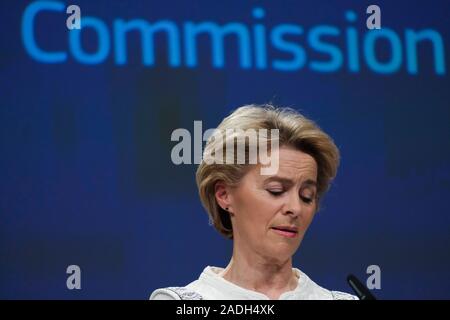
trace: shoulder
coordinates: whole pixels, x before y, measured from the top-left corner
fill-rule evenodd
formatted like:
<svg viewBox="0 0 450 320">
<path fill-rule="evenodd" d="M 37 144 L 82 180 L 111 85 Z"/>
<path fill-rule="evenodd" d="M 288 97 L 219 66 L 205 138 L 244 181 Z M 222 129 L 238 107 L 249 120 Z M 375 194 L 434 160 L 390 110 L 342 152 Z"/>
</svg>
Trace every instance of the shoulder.
<svg viewBox="0 0 450 320">
<path fill-rule="evenodd" d="M 200 294 L 186 287 L 167 287 L 165 288 L 160 288 L 155 290 L 150 296 L 149 300 L 201 300 L 204 298 Z"/>
<path fill-rule="evenodd" d="M 316 300 L 359 300 L 357 297 L 351 294 L 343 292 L 332 290 L 327 289 L 320 286 L 311 280 L 310 287 L 310 298 Z"/>
<path fill-rule="evenodd" d="M 332 296 L 332 300 L 359 300 L 357 296 L 349 294 L 344 292 L 336 291 L 330 291 L 330 292 Z"/>
<path fill-rule="evenodd" d="M 346 293 L 338 291 L 329 290 L 320 286 L 312 280 L 304 273 L 297 269 L 300 275 L 301 279 L 300 292 L 303 299 L 322 300 L 359 300 L 356 296 Z"/>
</svg>

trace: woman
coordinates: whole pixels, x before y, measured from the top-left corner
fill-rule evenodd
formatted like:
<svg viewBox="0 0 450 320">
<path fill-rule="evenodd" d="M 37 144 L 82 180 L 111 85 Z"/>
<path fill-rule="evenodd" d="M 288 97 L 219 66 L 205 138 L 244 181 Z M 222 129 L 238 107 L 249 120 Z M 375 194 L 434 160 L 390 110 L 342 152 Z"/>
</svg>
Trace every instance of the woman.
<svg viewBox="0 0 450 320">
<path fill-rule="evenodd" d="M 206 267 L 198 279 L 184 287 L 170 287 L 155 290 L 149 298 L 153 300 L 181 299 L 323 299 L 357 299 L 351 295 L 325 289 L 316 284 L 305 274 L 292 266 L 292 257 L 298 248 L 319 206 L 320 201 L 328 189 L 330 183 L 335 176 L 339 162 L 339 152 L 332 139 L 310 120 L 293 110 L 265 105 L 261 106 L 249 105 L 237 109 L 218 126 L 216 133 L 233 132 L 224 139 L 218 139 L 216 134 L 208 140 L 202 162 L 198 168 L 196 176 L 200 197 L 213 225 L 219 233 L 233 240 L 233 253 L 227 268 Z M 271 130 L 263 139 L 269 146 L 268 150 L 273 161 L 277 155 L 277 170 L 268 174 L 262 174 L 262 168 L 268 166 L 267 162 L 262 163 L 260 155 L 252 162 L 252 142 L 239 137 L 250 129 L 260 132 L 264 129 Z M 231 151 L 225 146 L 231 141 L 244 141 L 245 163 L 236 162 L 239 146 Z M 226 160 L 231 157 L 234 161 L 207 161 L 221 149 Z"/>
</svg>

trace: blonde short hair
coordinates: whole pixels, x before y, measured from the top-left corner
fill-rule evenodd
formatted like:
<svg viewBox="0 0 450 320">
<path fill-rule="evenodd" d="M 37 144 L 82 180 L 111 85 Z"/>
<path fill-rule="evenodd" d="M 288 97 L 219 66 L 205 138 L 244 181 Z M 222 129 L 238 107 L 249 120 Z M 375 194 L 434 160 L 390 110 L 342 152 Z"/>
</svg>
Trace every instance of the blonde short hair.
<svg viewBox="0 0 450 320">
<path fill-rule="evenodd" d="M 311 155 L 316 161 L 318 170 L 317 185 L 317 197 L 318 203 L 329 188 L 331 181 L 335 178 L 339 164 L 339 151 L 332 139 L 313 122 L 291 108 L 277 108 L 270 104 L 258 105 L 253 104 L 240 107 L 223 120 L 216 129 L 224 132 L 228 129 L 240 129 L 244 130 L 251 129 L 279 129 L 279 146 L 289 146 Z M 208 163 L 203 159 L 196 172 L 196 181 L 201 201 L 209 216 L 210 222 L 220 234 L 231 239 L 233 235 L 231 220 L 228 212 L 221 208 L 218 204 L 215 197 L 215 185 L 218 181 L 222 181 L 231 186 L 236 186 L 251 166 L 250 164 Z M 209 139 L 204 150 L 222 147 L 225 153 L 225 140 Z M 224 144 L 221 146 L 213 145 L 218 143 Z"/>
</svg>

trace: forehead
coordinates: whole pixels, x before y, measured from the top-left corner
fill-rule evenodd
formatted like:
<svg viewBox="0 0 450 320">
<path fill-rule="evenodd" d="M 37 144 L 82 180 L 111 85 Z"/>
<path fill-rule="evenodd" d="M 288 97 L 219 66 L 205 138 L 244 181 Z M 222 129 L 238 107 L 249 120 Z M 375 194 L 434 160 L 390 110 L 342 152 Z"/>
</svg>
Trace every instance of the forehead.
<svg viewBox="0 0 450 320">
<path fill-rule="evenodd" d="M 297 180 L 300 178 L 308 178 L 316 180 L 317 170 L 317 165 L 315 159 L 310 155 L 301 151 L 290 148 L 286 148 L 282 147 L 279 152 L 279 171 L 277 175 L 285 176 L 285 174 L 289 175 L 291 179 Z"/>
<path fill-rule="evenodd" d="M 281 147 L 279 150 L 279 166 L 278 171 L 276 174 L 269 176 L 260 174 L 260 165 L 257 166 L 251 170 L 252 174 L 259 180 L 265 180 L 273 176 L 286 178 L 295 182 L 303 181 L 307 179 L 315 181 L 317 180 L 317 164 L 315 160 L 311 155 L 299 150 L 287 147 Z"/>
</svg>

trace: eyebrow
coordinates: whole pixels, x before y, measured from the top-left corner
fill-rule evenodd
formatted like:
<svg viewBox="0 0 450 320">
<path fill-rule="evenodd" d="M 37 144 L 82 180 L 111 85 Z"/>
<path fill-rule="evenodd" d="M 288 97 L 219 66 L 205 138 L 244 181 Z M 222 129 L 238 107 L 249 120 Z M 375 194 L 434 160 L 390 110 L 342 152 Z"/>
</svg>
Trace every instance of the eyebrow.
<svg viewBox="0 0 450 320">
<path fill-rule="evenodd" d="M 272 176 L 264 180 L 264 183 L 272 182 L 273 181 L 280 182 L 287 185 L 292 185 L 294 184 L 293 180 L 285 177 L 276 176 Z M 304 181 L 302 185 L 305 185 L 317 187 L 317 183 L 316 181 L 311 179 L 308 179 Z"/>
</svg>

